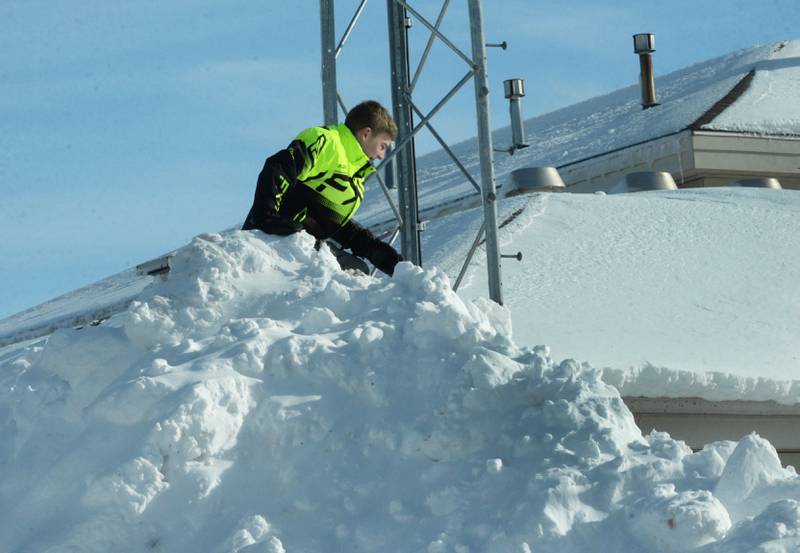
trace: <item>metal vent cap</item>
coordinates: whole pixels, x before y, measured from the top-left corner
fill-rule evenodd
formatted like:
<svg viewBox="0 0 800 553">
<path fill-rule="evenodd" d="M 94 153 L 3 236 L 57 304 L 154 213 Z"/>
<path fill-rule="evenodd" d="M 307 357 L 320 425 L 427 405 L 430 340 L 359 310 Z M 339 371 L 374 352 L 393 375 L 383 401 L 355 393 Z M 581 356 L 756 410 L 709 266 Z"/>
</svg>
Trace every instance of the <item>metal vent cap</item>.
<svg viewBox="0 0 800 553">
<path fill-rule="evenodd" d="M 613 194 L 631 192 L 666 190 L 677 190 L 677 186 L 673 178 L 669 172 L 641 171 L 643 172 L 633 172 L 626 175 L 613 186 L 609 189 L 608 193 Z"/>
<path fill-rule="evenodd" d="M 751 179 L 745 179 L 734 181 L 729 183 L 728 186 L 737 187 L 766 188 L 775 189 L 782 189 L 782 186 L 777 178 L 753 178 Z"/>
<path fill-rule="evenodd" d="M 511 172 L 512 183 L 515 189 L 524 192 L 564 190 L 565 185 L 560 175 L 555 167 L 528 167 L 515 170 Z"/>
</svg>

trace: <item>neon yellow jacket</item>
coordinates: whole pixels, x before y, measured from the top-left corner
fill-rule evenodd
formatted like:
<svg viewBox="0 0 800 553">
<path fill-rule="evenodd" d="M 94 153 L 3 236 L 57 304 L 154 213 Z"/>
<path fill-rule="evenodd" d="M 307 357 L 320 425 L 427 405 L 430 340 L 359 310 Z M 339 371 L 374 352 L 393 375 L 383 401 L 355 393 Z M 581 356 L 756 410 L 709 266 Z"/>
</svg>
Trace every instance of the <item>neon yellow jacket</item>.
<svg viewBox="0 0 800 553">
<path fill-rule="evenodd" d="M 365 179 L 375 171 L 356 138 L 345 124 L 333 126 L 309 128 L 300 133 L 287 148 L 268 158 L 259 176 L 253 205 L 243 225 L 243 230 L 258 229 L 270 234 L 287 235 L 303 229 L 319 239 L 333 239 L 357 256 L 367 258 L 384 273 L 391 274 L 401 257 L 391 246 L 374 237 L 369 231 L 356 223 L 353 218 L 363 199 Z"/>
<path fill-rule="evenodd" d="M 331 127 L 315 127 L 307 129 L 300 133 L 296 139 L 305 145 L 307 153 L 303 168 L 297 178 L 298 182 L 315 191 L 321 196 L 319 203 L 337 214 L 341 226 L 351 219 L 360 206 L 364 192 L 364 181 L 375 170 L 356 138 L 346 125 L 342 124 Z"/>
</svg>

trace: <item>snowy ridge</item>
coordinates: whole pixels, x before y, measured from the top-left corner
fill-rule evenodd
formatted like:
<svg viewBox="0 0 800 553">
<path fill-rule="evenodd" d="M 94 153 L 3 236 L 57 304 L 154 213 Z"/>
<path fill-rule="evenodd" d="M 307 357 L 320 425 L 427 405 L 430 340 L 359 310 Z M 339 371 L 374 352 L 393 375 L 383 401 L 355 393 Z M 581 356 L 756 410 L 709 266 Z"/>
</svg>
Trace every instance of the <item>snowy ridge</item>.
<svg viewBox="0 0 800 553">
<path fill-rule="evenodd" d="M 99 326 L 59 332 L 0 361 L 0 409 L 4 438 L 0 443 L 0 549 L 18 552 L 197 551 L 232 552 L 335 551 L 522 552 L 744 552 L 769 543 L 770 551 L 795 551 L 800 541 L 800 481 L 792 469 L 782 469 L 772 446 L 756 436 L 710 445 L 697 454 L 662 433 L 642 437 L 617 391 L 601 381 L 601 371 L 570 360 L 555 362 L 545 347 L 519 347 L 512 341 L 509 311 L 486 300 L 466 302 L 453 293 L 445 274 L 402 263 L 391 280 L 341 272 L 329 251 L 315 252 L 312 238 L 303 233 L 283 239 L 239 231 L 201 236 L 176 254 L 168 281 L 155 281 L 126 311 Z"/>
</svg>

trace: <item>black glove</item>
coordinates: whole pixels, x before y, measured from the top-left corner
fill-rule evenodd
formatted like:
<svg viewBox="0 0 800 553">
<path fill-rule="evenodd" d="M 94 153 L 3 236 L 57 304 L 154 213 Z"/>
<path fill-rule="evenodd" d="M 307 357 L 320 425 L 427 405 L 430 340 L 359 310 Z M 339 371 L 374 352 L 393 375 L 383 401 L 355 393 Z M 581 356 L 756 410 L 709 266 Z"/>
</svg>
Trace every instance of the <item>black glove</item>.
<svg viewBox="0 0 800 553">
<path fill-rule="evenodd" d="M 393 274 L 396 264 L 403 260 L 402 256 L 390 245 L 380 240 L 375 239 L 372 250 L 367 257 L 373 264 L 376 267 L 383 272 L 391 276 Z"/>
<path fill-rule="evenodd" d="M 303 229 L 303 224 L 284 218 L 276 216 L 268 216 L 259 221 L 255 228 L 257 228 L 268 234 L 284 236 L 296 233 Z"/>
<path fill-rule="evenodd" d="M 334 235 L 333 239 L 346 248 L 350 249 L 354 255 L 368 259 L 376 267 L 383 272 L 391 276 L 397 263 L 402 261 L 402 257 L 388 244 L 374 237 L 372 233 L 357 223 L 351 220 Z"/>
</svg>

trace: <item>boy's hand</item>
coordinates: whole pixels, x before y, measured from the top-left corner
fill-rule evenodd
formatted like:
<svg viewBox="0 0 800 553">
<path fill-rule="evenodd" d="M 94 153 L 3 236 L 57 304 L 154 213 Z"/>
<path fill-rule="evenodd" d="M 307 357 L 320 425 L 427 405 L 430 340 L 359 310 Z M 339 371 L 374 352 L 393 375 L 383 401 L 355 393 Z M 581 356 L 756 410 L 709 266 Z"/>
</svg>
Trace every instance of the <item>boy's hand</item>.
<svg viewBox="0 0 800 553">
<path fill-rule="evenodd" d="M 403 260 L 402 256 L 390 245 L 376 238 L 372 251 L 368 257 L 371 262 L 380 270 L 388 275 L 393 275 L 394 269 L 399 262 Z"/>
</svg>

